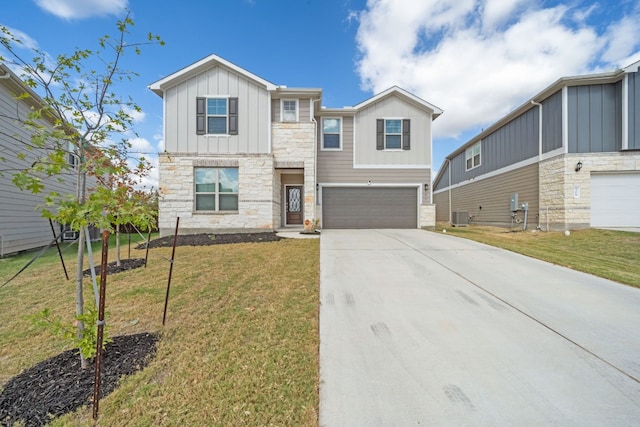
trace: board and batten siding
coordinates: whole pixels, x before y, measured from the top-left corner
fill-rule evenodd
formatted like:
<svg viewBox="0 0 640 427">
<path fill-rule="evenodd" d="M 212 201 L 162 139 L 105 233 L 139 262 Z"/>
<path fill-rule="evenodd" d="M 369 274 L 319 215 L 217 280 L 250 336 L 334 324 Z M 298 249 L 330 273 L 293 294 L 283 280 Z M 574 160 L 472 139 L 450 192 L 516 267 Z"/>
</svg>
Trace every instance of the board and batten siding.
<svg viewBox="0 0 640 427">
<path fill-rule="evenodd" d="M 267 90 L 251 80 L 221 66 L 217 66 L 190 78 L 166 90 L 164 95 L 165 103 L 165 150 L 170 153 L 230 154 L 245 153 L 267 153 L 269 149 L 268 135 L 270 131 L 268 118 L 269 96 Z M 238 97 L 238 135 L 225 136 L 203 135 L 196 135 L 196 97 L 217 96 Z"/>
<path fill-rule="evenodd" d="M 63 182 L 59 182 L 57 178 L 49 178 L 44 181 L 45 189 L 39 194 L 32 194 L 29 190 L 22 191 L 13 184 L 11 170 L 23 170 L 31 165 L 37 156 L 45 154 L 40 150 L 36 149 L 28 151 L 21 147 L 19 141 L 30 142 L 30 133 L 17 120 L 16 112 L 24 120 L 31 110 L 24 100 L 18 102 L 14 97 L 21 91 L 17 88 L 9 88 L 4 84 L 0 84 L 0 154 L 5 160 L 0 160 L 0 169 L 5 171 L 0 177 L 0 255 L 32 249 L 47 245 L 53 238 L 49 223 L 42 216 L 37 207 L 44 203 L 44 196 L 50 192 L 55 191 L 63 195 L 68 194 L 75 194 L 76 182 L 75 171 L 71 170 L 65 175 L 61 175 Z M 26 158 L 22 159 L 17 158 L 18 151 L 26 153 Z M 47 122 L 41 121 L 42 126 L 51 126 Z"/>
<path fill-rule="evenodd" d="M 640 76 L 639 78 L 640 73 L 635 72 L 627 74 L 628 84 L 628 149 L 640 149 Z"/>
<path fill-rule="evenodd" d="M 535 227 L 538 221 L 539 207 L 539 172 L 538 163 L 527 166 L 492 177 L 471 182 L 451 189 L 451 210 L 468 212 L 471 217 L 470 223 L 501 226 L 510 225 L 511 221 L 510 201 L 512 193 L 518 193 L 519 204 L 527 202 L 529 207 L 528 216 L 528 224 Z M 434 202 L 436 206 L 436 221 L 449 221 L 449 190 L 444 190 L 434 194 Z M 520 211 L 519 218 L 524 217 Z"/>
<path fill-rule="evenodd" d="M 543 107 L 542 140 L 542 153 L 547 153 L 562 147 L 562 91 L 560 90 L 542 102 Z"/>
<path fill-rule="evenodd" d="M 622 147 L 622 101 L 621 82 L 611 84 L 597 84 L 585 86 L 568 87 L 568 152 L 573 153 L 604 152 L 611 152 L 620 151 Z"/>
<path fill-rule="evenodd" d="M 342 151 L 329 150 L 324 151 L 320 149 L 322 142 L 321 126 L 318 126 L 318 156 L 317 160 L 318 170 L 318 182 L 323 185 L 340 184 L 366 184 L 370 181 L 373 186 L 377 184 L 418 184 L 431 183 L 431 168 L 400 168 L 396 169 L 386 168 L 382 169 L 370 168 L 353 168 L 353 140 L 354 130 L 353 126 L 354 120 L 352 116 L 342 117 Z M 429 203 L 428 193 L 423 195 L 423 203 Z M 317 122 L 321 123 L 320 117 Z"/>
<path fill-rule="evenodd" d="M 431 115 L 411 103 L 404 101 L 396 96 L 390 95 L 360 110 L 356 116 L 356 150 L 355 165 L 426 165 L 431 167 L 432 158 L 431 147 L 431 125 L 432 119 Z M 410 119 L 410 150 L 376 150 L 376 120 L 385 118 Z"/>
<path fill-rule="evenodd" d="M 451 160 L 451 178 L 453 185 L 488 173 L 539 155 L 539 113 L 538 108 L 532 108 L 490 134 L 481 140 L 481 165 L 475 168 L 466 171 L 465 150 Z"/>
</svg>

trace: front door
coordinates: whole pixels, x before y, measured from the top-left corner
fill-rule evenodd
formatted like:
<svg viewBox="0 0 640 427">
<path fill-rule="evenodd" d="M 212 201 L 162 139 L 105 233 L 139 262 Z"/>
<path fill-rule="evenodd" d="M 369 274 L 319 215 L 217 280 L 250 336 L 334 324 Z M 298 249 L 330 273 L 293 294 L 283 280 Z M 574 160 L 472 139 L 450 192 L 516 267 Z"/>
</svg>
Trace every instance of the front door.
<svg viewBox="0 0 640 427">
<path fill-rule="evenodd" d="M 303 194 L 303 186 L 286 186 L 286 225 L 299 225 L 303 224 L 302 200 Z"/>
</svg>

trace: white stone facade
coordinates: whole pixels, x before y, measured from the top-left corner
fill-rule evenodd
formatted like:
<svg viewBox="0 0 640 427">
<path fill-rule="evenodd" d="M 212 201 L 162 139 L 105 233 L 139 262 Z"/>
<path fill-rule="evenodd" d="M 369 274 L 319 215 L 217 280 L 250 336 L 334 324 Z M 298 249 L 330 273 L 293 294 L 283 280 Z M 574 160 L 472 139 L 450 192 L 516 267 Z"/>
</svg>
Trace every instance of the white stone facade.
<svg viewBox="0 0 640 427">
<path fill-rule="evenodd" d="M 174 154 L 169 155 L 163 153 L 160 157 L 159 198 L 159 227 L 161 235 L 171 234 L 175 228 L 176 218 L 180 216 L 180 234 L 210 232 L 212 228 L 219 232 L 224 232 L 260 230 L 273 230 L 276 226 L 273 215 L 274 189 L 273 155 L 235 155 L 220 157 L 185 155 Z M 238 211 L 213 213 L 196 212 L 194 197 L 195 192 L 194 175 L 194 167 L 238 167 L 239 182 L 238 197 Z"/>
<path fill-rule="evenodd" d="M 425 205 L 419 205 L 419 218 L 420 228 L 431 228 L 435 227 L 436 221 L 436 208 L 435 204 L 429 204 Z"/>
<path fill-rule="evenodd" d="M 640 171 L 640 152 L 616 152 L 614 153 L 575 153 L 565 154 L 540 162 L 539 167 L 540 209 L 540 224 L 544 229 L 557 230 L 565 230 L 583 228 L 589 228 L 591 221 L 591 198 L 590 191 L 591 173 L 596 172 L 607 172 Z M 578 161 L 583 165 L 579 171 L 575 171 Z"/>
</svg>

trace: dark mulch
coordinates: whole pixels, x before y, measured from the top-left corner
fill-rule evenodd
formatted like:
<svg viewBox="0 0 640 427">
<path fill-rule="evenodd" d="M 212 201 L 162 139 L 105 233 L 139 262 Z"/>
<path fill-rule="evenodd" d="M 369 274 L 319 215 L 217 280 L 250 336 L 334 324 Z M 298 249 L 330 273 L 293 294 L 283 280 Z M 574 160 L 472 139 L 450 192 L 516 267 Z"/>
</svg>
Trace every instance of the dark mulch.
<svg viewBox="0 0 640 427">
<path fill-rule="evenodd" d="M 243 233 L 221 234 L 211 234 L 205 233 L 199 234 L 177 235 L 176 246 L 204 246 L 218 244 L 241 243 L 274 242 L 282 239 L 274 232 L 260 232 L 258 233 Z M 166 247 L 173 247 L 174 236 L 166 236 L 164 237 L 152 240 L 149 244 L 149 248 Z M 145 249 L 144 244 L 140 244 L 136 249 Z"/>
<path fill-rule="evenodd" d="M 9 380 L 0 394 L 0 425 L 9 426 L 21 421 L 27 426 L 43 426 L 53 418 L 75 410 L 84 405 L 91 405 L 94 385 L 94 368 L 93 364 L 86 370 L 81 369 L 79 357 L 75 350 L 68 350 L 36 365 Z M 154 334 L 142 333 L 140 334 L 114 337 L 112 342 L 106 345 L 103 355 L 101 382 L 101 397 L 105 397 L 113 391 L 121 377 L 131 374 L 145 367 L 155 352 L 158 336 Z"/>
<path fill-rule="evenodd" d="M 121 260 L 121 265 L 117 267 L 117 261 L 112 262 L 107 265 L 107 275 L 113 274 L 142 267 L 145 261 L 144 258 L 135 258 L 133 259 L 125 259 Z M 101 265 L 96 266 L 96 276 L 100 277 L 101 271 Z M 90 277 L 91 273 L 90 269 L 83 270 L 83 275 Z"/>
</svg>

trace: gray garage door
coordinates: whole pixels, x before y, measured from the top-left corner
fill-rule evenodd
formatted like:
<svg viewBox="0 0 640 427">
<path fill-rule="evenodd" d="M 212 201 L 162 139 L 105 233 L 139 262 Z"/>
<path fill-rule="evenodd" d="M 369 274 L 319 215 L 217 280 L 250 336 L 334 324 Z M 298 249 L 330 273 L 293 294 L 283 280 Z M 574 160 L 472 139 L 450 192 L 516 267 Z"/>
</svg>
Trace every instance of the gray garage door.
<svg viewBox="0 0 640 427">
<path fill-rule="evenodd" d="M 417 188 L 411 188 L 340 187 L 325 187 L 322 191 L 322 228 L 352 228 L 356 229 L 369 228 L 417 228 Z"/>
</svg>

